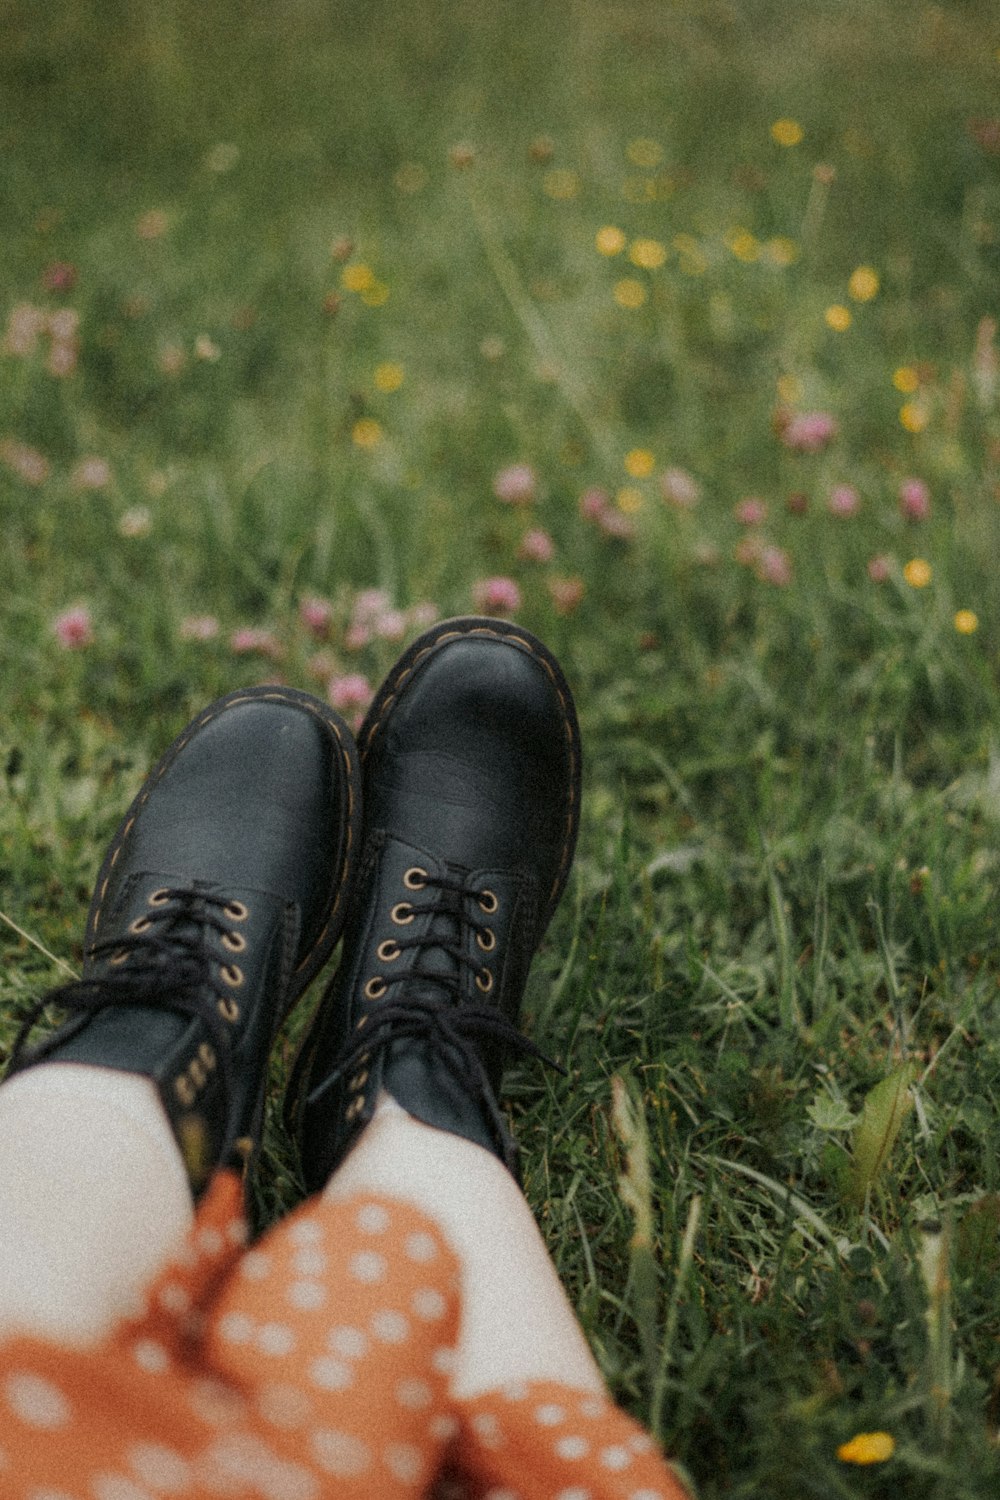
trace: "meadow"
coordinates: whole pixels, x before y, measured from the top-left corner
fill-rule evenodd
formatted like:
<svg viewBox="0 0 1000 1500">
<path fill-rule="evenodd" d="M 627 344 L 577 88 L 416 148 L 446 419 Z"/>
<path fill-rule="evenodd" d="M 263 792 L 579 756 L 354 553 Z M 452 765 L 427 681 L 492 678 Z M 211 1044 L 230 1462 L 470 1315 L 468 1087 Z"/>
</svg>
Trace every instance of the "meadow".
<svg viewBox="0 0 1000 1500">
<path fill-rule="evenodd" d="M 6 0 L 0 70 L 0 506 L 4 568 L 0 602 L 0 1054 L 32 999 L 80 968 L 83 918 L 102 851 L 150 762 L 205 701 L 245 683 L 278 679 L 323 695 L 354 720 L 404 644 L 432 620 L 470 611 L 511 615 L 555 649 L 574 688 L 585 741 L 585 814 L 574 874 L 528 984 L 525 1028 L 568 1076 L 519 1063 L 507 1093 L 531 1201 L 613 1392 L 662 1439 L 704 1499 L 993 1498 L 1000 1482 L 1000 570 L 1000 19 L 984 0 L 904 5 L 901 0 L 507 0 L 506 5 L 238 0 Z M 264 1224 L 300 1193 L 279 1102 L 299 1015 L 279 1048 L 257 1209 Z"/>
</svg>

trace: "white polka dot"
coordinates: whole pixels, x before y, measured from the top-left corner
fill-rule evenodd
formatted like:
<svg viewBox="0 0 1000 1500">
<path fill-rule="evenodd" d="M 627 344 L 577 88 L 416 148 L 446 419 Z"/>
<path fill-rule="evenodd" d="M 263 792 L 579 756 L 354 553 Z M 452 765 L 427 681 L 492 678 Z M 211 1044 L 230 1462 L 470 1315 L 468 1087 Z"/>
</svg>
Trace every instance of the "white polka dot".
<svg viewBox="0 0 1000 1500">
<path fill-rule="evenodd" d="M 417 1232 L 408 1236 L 405 1242 L 405 1254 L 413 1261 L 422 1264 L 428 1263 L 437 1256 L 437 1246 L 432 1236 L 424 1232 Z"/>
<path fill-rule="evenodd" d="M 316 1461 L 324 1471 L 338 1478 L 349 1479 L 360 1477 L 371 1467 L 371 1454 L 367 1445 L 360 1439 L 352 1434 L 334 1429 L 319 1429 L 312 1435 L 312 1448 Z"/>
<path fill-rule="evenodd" d="M 263 1281 L 270 1275 L 272 1268 L 271 1258 L 263 1252 L 254 1250 L 247 1253 L 240 1262 L 240 1274 L 245 1278 L 252 1281 Z"/>
<path fill-rule="evenodd" d="M 219 1336 L 228 1343 L 240 1345 L 248 1343 L 252 1339 L 254 1332 L 254 1324 L 250 1318 L 244 1314 L 235 1312 L 226 1315 L 219 1321 L 218 1328 Z"/>
<path fill-rule="evenodd" d="M 258 1477 L 257 1484 L 265 1500 L 318 1500 L 320 1486 L 314 1475 L 299 1465 L 275 1458 Z"/>
<path fill-rule="evenodd" d="M 191 1408 L 204 1422 L 218 1426 L 227 1425 L 243 1418 L 245 1414 L 245 1403 L 239 1394 L 219 1380 L 211 1378 L 202 1378 L 193 1381 L 188 1385 L 187 1394 Z"/>
<path fill-rule="evenodd" d="M 439 1319 L 445 1314 L 447 1307 L 445 1299 L 440 1292 L 432 1288 L 422 1288 L 413 1294 L 411 1306 L 415 1315 L 423 1321 L 435 1321 Z"/>
<path fill-rule="evenodd" d="M 560 1491 L 554 1498 L 554 1500 L 592 1500 L 592 1495 L 590 1490 L 577 1487 L 572 1487 Z"/>
<path fill-rule="evenodd" d="M 435 1417 L 429 1425 L 428 1432 L 432 1439 L 439 1443 L 447 1443 L 457 1436 L 460 1430 L 460 1424 L 457 1418 L 449 1414 L 442 1414 Z"/>
<path fill-rule="evenodd" d="M 579 1403 L 579 1413 L 587 1418 L 597 1419 L 606 1413 L 609 1403 L 597 1398 L 586 1398 Z"/>
<path fill-rule="evenodd" d="M 258 1407 L 264 1419 L 272 1425 L 285 1430 L 293 1430 L 305 1424 L 312 1416 L 312 1406 L 307 1396 L 296 1387 L 288 1384 L 274 1383 L 263 1387 L 258 1394 Z"/>
<path fill-rule="evenodd" d="M 645 1488 L 630 1493 L 628 1500 L 668 1500 L 662 1491 Z"/>
<path fill-rule="evenodd" d="M 275 1357 L 283 1357 L 289 1355 L 296 1347 L 296 1338 L 292 1329 L 286 1325 L 277 1323 L 267 1323 L 259 1329 L 256 1336 L 256 1346 L 265 1354 Z"/>
<path fill-rule="evenodd" d="M 328 1345 L 333 1352 L 345 1358 L 354 1359 L 363 1357 L 368 1348 L 369 1341 L 367 1335 L 360 1329 L 354 1327 L 345 1326 L 332 1329 L 328 1337 Z"/>
<path fill-rule="evenodd" d="M 171 1282 L 163 1286 L 158 1295 L 159 1304 L 168 1312 L 174 1314 L 182 1314 L 190 1307 L 190 1294 L 180 1284 Z"/>
<path fill-rule="evenodd" d="M 299 1275 L 305 1277 L 314 1277 L 322 1275 L 328 1267 L 328 1258 L 323 1252 L 312 1248 L 302 1248 L 294 1256 L 292 1262 L 292 1269 Z"/>
<path fill-rule="evenodd" d="M 310 1368 L 310 1377 L 313 1383 L 322 1389 L 332 1391 L 347 1389 L 353 1382 L 354 1376 L 350 1366 L 330 1356 L 320 1356 L 312 1361 Z"/>
<path fill-rule="evenodd" d="M 166 1372 L 170 1367 L 170 1358 L 166 1349 L 158 1342 L 151 1340 L 139 1340 L 132 1346 L 132 1356 L 136 1364 L 147 1373 L 158 1374 Z"/>
<path fill-rule="evenodd" d="M 46 1487 L 34 1488 L 26 1492 L 25 1500 L 75 1500 L 67 1492 Z"/>
<path fill-rule="evenodd" d="M 400 1405 L 412 1410 L 421 1410 L 430 1405 L 433 1399 L 433 1394 L 431 1388 L 425 1381 L 413 1378 L 400 1381 L 397 1385 L 395 1391 L 396 1399 Z"/>
<path fill-rule="evenodd" d="M 290 1226 L 287 1232 L 293 1244 L 300 1247 L 317 1245 L 322 1241 L 323 1235 L 320 1226 L 310 1219 L 304 1218 L 298 1220 Z"/>
<path fill-rule="evenodd" d="M 367 1233 L 382 1234 L 390 1227 L 390 1216 L 384 1207 L 378 1204 L 370 1203 L 362 1206 L 357 1213 L 356 1220 L 358 1228 Z"/>
<path fill-rule="evenodd" d="M 502 1394 L 505 1399 L 511 1402 L 519 1402 L 525 1400 L 528 1394 L 528 1390 L 525 1384 L 518 1382 L 507 1384 L 502 1390 Z"/>
<path fill-rule="evenodd" d="M 299 1281 L 291 1284 L 286 1293 L 287 1300 L 290 1304 L 301 1311 L 314 1311 L 323 1305 L 326 1297 L 325 1288 L 317 1281 Z"/>
<path fill-rule="evenodd" d="M 405 1341 L 409 1333 L 409 1323 L 405 1316 L 397 1311 L 389 1310 L 384 1310 L 375 1314 L 371 1320 L 371 1325 L 374 1336 L 383 1342 L 391 1344 L 399 1344 Z"/>
<path fill-rule="evenodd" d="M 198 1250 L 203 1254 L 211 1256 L 217 1255 L 224 1249 L 224 1240 L 219 1231 L 213 1228 L 207 1227 L 196 1233 L 195 1242 Z"/>
<path fill-rule="evenodd" d="M 482 1500 L 521 1500 L 520 1495 L 515 1491 L 508 1488 L 492 1488 L 483 1494 Z"/>
<path fill-rule="evenodd" d="M 558 1440 L 554 1450 L 557 1456 L 566 1460 L 578 1460 L 584 1458 L 589 1450 L 589 1444 L 585 1439 L 579 1436 L 567 1436 Z"/>
<path fill-rule="evenodd" d="M 419 1449 L 410 1444 L 400 1443 L 388 1444 L 383 1453 L 383 1460 L 390 1471 L 400 1482 L 413 1484 L 420 1478 L 423 1468 L 423 1460 Z"/>
<path fill-rule="evenodd" d="M 238 1247 L 244 1246 L 247 1242 L 249 1231 L 247 1222 L 241 1218 L 235 1218 L 229 1222 L 226 1228 L 226 1238 L 229 1243 Z"/>
<path fill-rule="evenodd" d="M 30 1372 L 16 1372 L 8 1377 L 5 1383 L 4 1392 L 7 1404 L 13 1413 L 24 1425 L 43 1430 L 52 1430 L 66 1425 L 72 1417 L 72 1409 L 67 1399 L 53 1382 Z"/>
<path fill-rule="evenodd" d="M 149 1491 L 124 1476 L 109 1474 L 95 1476 L 91 1482 L 91 1491 L 96 1500 L 150 1500 Z"/>
<path fill-rule="evenodd" d="M 613 1471 L 620 1471 L 628 1467 L 632 1460 L 632 1456 L 624 1446 L 612 1446 L 602 1450 L 600 1454 L 600 1461 L 603 1466 Z"/>
<path fill-rule="evenodd" d="M 480 1413 L 473 1418 L 471 1425 L 483 1446 L 490 1449 L 498 1448 L 502 1442 L 502 1438 L 499 1421 L 493 1413 Z"/>
<path fill-rule="evenodd" d="M 127 1457 L 128 1463 L 139 1480 L 154 1491 L 172 1494 L 187 1488 L 191 1482 L 191 1466 L 177 1451 L 163 1445 L 151 1443 L 138 1443 L 128 1450 Z"/>
<path fill-rule="evenodd" d="M 439 1374 L 448 1375 L 454 1370 L 456 1362 L 456 1353 L 453 1348 L 445 1347 L 440 1347 L 433 1352 L 431 1359 L 432 1368 Z"/>
<path fill-rule="evenodd" d="M 535 1409 L 534 1414 L 535 1421 L 539 1424 L 545 1426 L 553 1426 L 558 1425 L 565 1420 L 566 1414 L 564 1408 L 555 1404 L 543 1404 Z"/>
<path fill-rule="evenodd" d="M 381 1280 L 385 1277 L 387 1270 L 387 1263 L 384 1256 L 375 1252 L 365 1251 L 358 1253 L 352 1257 L 349 1267 L 350 1273 L 353 1278 L 361 1282 L 370 1284 Z"/>
<path fill-rule="evenodd" d="M 654 1441 L 650 1435 L 644 1432 L 639 1432 L 630 1436 L 627 1441 L 627 1446 L 635 1453 L 640 1454 L 653 1450 L 655 1446 Z"/>
</svg>

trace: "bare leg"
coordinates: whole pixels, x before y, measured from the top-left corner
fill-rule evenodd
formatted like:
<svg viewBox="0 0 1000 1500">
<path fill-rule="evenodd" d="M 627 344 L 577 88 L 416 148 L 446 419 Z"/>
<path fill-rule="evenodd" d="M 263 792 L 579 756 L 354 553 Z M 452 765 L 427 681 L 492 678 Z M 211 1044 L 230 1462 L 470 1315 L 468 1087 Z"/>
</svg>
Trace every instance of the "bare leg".
<svg viewBox="0 0 1000 1500">
<path fill-rule="evenodd" d="M 461 1137 L 434 1128 L 414 1119 L 384 1093 L 370 1123 L 328 1184 L 324 1195 L 336 1199 L 361 1190 L 410 1200 L 437 1221 L 462 1264 L 462 1323 L 452 1390 L 457 1397 L 467 1398 L 512 1382 L 551 1379 L 604 1395 L 606 1389 L 525 1199 L 507 1169 L 485 1149 Z"/>
<path fill-rule="evenodd" d="M 39 1065 L 14 1076 L 0 1087 L 0 1336 L 34 1334 L 81 1346 L 102 1337 L 119 1317 L 137 1310 L 143 1289 L 177 1247 L 193 1221 L 192 1199 L 182 1160 L 153 1084 L 146 1078 L 101 1068 L 63 1063 Z"/>
</svg>

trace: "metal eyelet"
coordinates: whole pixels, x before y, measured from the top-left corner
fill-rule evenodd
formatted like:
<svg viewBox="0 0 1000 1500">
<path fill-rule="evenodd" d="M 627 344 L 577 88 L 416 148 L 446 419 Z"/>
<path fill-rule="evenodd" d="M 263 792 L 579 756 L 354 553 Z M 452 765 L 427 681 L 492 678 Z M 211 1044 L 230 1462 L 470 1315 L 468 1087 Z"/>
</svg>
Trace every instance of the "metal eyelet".
<svg viewBox="0 0 1000 1500">
<path fill-rule="evenodd" d="M 348 1088 L 355 1093 L 363 1087 L 369 1076 L 368 1070 L 363 1070 L 349 1081 Z"/>
<path fill-rule="evenodd" d="M 234 1023 L 240 1018 L 241 1011 L 239 1006 L 235 1000 L 229 997 L 223 997 L 218 1000 L 217 1007 L 219 1012 L 227 1022 Z"/>
<path fill-rule="evenodd" d="M 485 952 L 490 952 L 494 950 L 496 946 L 496 937 L 494 932 L 487 928 L 477 931 L 476 936 L 476 942 L 480 949 Z"/>
<path fill-rule="evenodd" d="M 377 947 L 377 955 L 381 961 L 389 963 L 393 962 L 399 958 L 402 951 L 397 943 L 391 939 L 386 939 Z"/>
<path fill-rule="evenodd" d="M 365 1105 L 364 1095 L 358 1095 L 348 1106 L 345 1112 L 346 1119 L 351 1120 L 357 1117 L 362 1111 Z"/>
<path fill-rule="evenodd" d="M 240 922 L 245 921 L 249 914 L 249 909 L 244 903 L 238 900 L 230 900 L 223 908 L 225 915 L 232 921 Z"/>
<path fill-rule="evenodd" d="M 246 940 L 240 933 L 226 931 L 222 936 L 221 940 L 222 946 L 230 952 L 237 953 L 244 951 L 247 947 Z"/>
<path fill-rule="evenodd" d="M 207 1078 L 206 1070 L 198 1058 L 191 1060 L 188 1070 L 188 1075 L 194 1085 L 195 1089 L 199 1091 L 204 1088 Z"/>
<path fill-rule="evenodd" d="M 415 914 L 413 908 L 409 903 L 401 902 L 394 906 L 390 914 L 392 922 L 397 925 L 409 925 L 414 919 Z"/>
<path fill-rule="evenodd" d="M 362 1015 L 358 1020 L 355 1027 L 356 1030 L 360 1030 L 368 1023 L 369 1017 L 366 1015 Z"/>
<path fill-rule="evenodd" d="M 367 999 L 372 1000 L 378 1000 L 384 996 L 388 987 L 386 982 L 382 976 L 376 975 L 369 979 L 364 988 L 364 994 Z"/>
<path fill-rule="evenodd" d="M 182 1105 L 189 1108 L 194 1104 L 196 1095 L 195 1089 L 190 1078 L 186 1075 L 182 1075 L 174 1079 L 174 1090 Z"/>
<path fill-rule="evenodd" d="M 494 981 L 492 973 L 487 969 L 483 968 L 476 977 L 476 986 L 484 993 L 488 993 L 492 990 Z"/>
<path fill-rule="evenodd" d="M 493 914 L 498 910 L 499 904 L 497 896 L 491 890 L 482 890 L 478 896 L 478 904 L 483 911 L 488 914 Z"/>
<path fill-rule="evenodd" d="M 404 886 L 410 890 L 422 890 L 426 885 L 428 877 L 428 872 L 420 867 L 411 867 L 404 875 L 403 880 Z"/>
<path fill-rule="evenodd" d="M 238 988 L 242 986 L 245 980 L 245 976 L 243 970 L 238 966 L 234 964 L 232 965 L 223 965 L 220 970 L 220 974 L 224 982 L 231 988 Z"/>
<path fill-rule="evenodd" d="M 147 904 L 152 907 L 159 907 L 168 903 L 170 899 L 170 891 L 166 888 L 158 888 L 147 897 Z"/>
<path fill-rule="evenodd" d="M 139 916 L 129 925 L 129 931 L 134 934 L 138 935 L 146 931 L 152 924 L 152 919 L 147 916 Z"/>
<path fill-rule="evenodd" d="M 121 966 L 127 962 L 129 954 L 126 950 L 120 950 L 109 958 L 108 962 L 112 966 Z"/>
<path fill-rule="evenodd" d="M 211 1071 L 215 1068 L 217 1061 L 216 1053 L 209 1043 L 204 1042 L 199 1045 L 198 1055 L 201 1062 L 207 1071 Z"/>
</svg>

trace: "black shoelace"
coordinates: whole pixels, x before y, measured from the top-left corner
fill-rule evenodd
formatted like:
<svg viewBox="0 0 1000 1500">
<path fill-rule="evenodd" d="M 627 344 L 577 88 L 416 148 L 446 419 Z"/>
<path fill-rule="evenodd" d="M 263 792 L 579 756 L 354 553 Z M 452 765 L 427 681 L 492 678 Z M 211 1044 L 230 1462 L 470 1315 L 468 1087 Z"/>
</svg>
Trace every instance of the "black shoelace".
<svg viewBox="0 0 1000 1500">
<path fill-rule="evenodd" d="M 387 998 L 378 998 L 361 1029 L 355 1029 L 330 1074 L 308 1096 L 307 1105 L 313 1104 L 347 1073 L 362 1056 L 383 1050 L 397 1040 L 416 1038 L 428 1042 L 451 1075 L 482 1105 L 506 1167 L 517 1175 L 517 1151 L 476 1044 L 490 1041 L 518 1055 L 535 1057 L 563 1074 L 564 1070 L 494 1006 L 470 1003 L 465 998 L 484 971 L 469 950 L 468 937 L 491 931 L 478 915 L 485 895 L 465 881 L 447 876 L 435 877 L 420 871 L 424 883 L 414 889 L 430 893 L 424 903 L 405 902 L 415 917 L 430 914 L 432 919 L 421 934 L 388 940 L 400 953 L 408 949 L 419 950 L 414 965 L 397 977 L 382 974 Z M 422 961 L 433 951 L 452 959 L 452 968 L 443 971 Z"/>
<path fill-rule="evenodd" d="M 103 973 L 54 988 L 34 1002 L 23 1019 L 13 1045 L 9 1075 L 42 1060 L 68 1035 L 63 1028 L 29 1050 L 28 1037 L 50 1006 L 80 1015 L 79 1023 L 70 1035 L 83 1027 L 87 1015 L 123 1005 L 144 1005 L 168 1009 L 202 1020 L 214 1051 L 226 1099 L 231 1093 L 231 1029 L 219 1007 L 232 1004 L 232 988 L 222 979 L 220 958 L 207 950 L 206 930 L 222 936 L 232 932 L 232 901 L 199 893 L 165 887 L 155 893 L 155 901 L 127 935 L 91 946 L 87 958 L 111 960 Z"/>
</svg>

